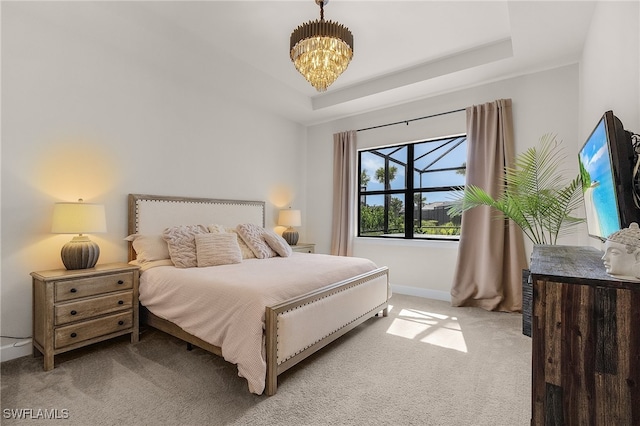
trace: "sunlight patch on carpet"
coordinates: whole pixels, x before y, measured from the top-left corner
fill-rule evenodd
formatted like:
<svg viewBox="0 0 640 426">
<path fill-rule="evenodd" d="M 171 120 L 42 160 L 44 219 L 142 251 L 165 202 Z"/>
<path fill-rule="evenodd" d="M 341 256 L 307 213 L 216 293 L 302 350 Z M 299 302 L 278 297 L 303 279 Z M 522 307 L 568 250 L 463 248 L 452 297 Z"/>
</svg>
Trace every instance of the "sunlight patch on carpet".
<svg viewBox="0 0 640 426">
<path fill-rule="evenodd" d="M 435 313 L 409 309 L 402 309 L 387 330 L 387 333 L 397 336 L 422 342 L 466 353 L 467 347 L 461 327 L 456 317 L 449 316 Z"/>
</svg>

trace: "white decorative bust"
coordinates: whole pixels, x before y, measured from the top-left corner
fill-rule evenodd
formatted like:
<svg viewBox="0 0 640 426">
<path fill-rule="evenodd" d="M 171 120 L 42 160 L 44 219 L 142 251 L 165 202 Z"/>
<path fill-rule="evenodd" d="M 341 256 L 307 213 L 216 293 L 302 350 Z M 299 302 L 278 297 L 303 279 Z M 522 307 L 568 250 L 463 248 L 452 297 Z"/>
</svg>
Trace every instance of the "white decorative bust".
<svg viewBox="0 0 640 426">
<path fill-rule="evenodd" d="M 617 278 L 634 281 L 640 281 L 640 227 L 634 222 L 627 228 L 622 229 L 611 234 L 605 241 L 605 251 L 602 258 L 607 273 Z"/>
</svg>

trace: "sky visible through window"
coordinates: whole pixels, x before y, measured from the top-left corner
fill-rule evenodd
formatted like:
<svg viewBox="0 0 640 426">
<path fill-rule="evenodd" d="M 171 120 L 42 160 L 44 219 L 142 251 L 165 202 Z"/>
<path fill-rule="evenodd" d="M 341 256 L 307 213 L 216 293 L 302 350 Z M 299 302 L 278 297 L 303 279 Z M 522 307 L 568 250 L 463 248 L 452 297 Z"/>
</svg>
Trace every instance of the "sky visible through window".
<svg viewBox="0 0 640 426">
<path fill-rule="evenodd" d="M 467 148 L 466 136 L 448 138 L 435 140 L 414 144 L 415 167 L 414 174 L 414 188 L 431 188 L 453 186 L 462 186 L 466 183 L 464 174 L 456 170 L 439 170 L 464 166 Z M 405 188 L 406 179 L 407 147 L 395 146 L 381 149 L 363 151 L 361 158 L 361 169 L 370 178 L 366 185 L 366 191 L 372 191 L 385 190 L 385 184 L 376 179 L 376 171 L 385 167 L 384 155 L 390 155 L 390 165 L 398 168 L 394 179 L 390 183 L 390 190 L 400 190 Z M 450 191 L 445 191 L 429 192 L 427 203 L 450 201 Z M 383 202 L 383 197 L 369 196 L 366 201 L 372 206 Z"/>
</svg>

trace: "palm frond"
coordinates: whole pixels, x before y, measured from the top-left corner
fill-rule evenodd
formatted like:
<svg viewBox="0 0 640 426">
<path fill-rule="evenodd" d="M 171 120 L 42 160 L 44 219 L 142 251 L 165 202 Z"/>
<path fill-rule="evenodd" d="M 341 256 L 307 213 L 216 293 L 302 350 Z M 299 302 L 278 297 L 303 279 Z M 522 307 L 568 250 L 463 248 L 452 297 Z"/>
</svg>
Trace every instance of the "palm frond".
<svg viewBox="0 0 640 426">
<path fill-rule="evenodd" d="M 555 244 L 559 236 L 572 231 L 585 220 L 571 215 L 582 203 L 581 180 L 579 175 L 568 183 L 560 169 L 566 157 L 561 153 L 561 148 L 554 135 L 547 134 L 541 138 L 537 147 L 533 147 L 516 157 L 513 167 L 506 167 L 501 194 L 495 199 L 481 188 L 471 185 L 457 192 L 448 211 L 450 215 L 461 215 L 463 212 L 481 205 L 493 207 L 518 225 L 529 239 L 536 244 Z"/>
</svg>

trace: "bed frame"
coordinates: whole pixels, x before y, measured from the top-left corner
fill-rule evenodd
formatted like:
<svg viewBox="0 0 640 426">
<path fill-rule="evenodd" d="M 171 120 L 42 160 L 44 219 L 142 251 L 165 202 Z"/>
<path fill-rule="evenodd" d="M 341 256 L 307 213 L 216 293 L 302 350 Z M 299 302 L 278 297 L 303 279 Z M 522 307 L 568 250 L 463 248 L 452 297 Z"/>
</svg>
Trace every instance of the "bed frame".
<svg viewBox="0 0 640 426">
<path fill-rule="evenodd" d="M 270 396 L 277 392 L 277 376 L 380 312 L 386 317 L 388 308 L 389 288 L 387 267 L 381 267 L 373 271 L 356 276 L 273 306 L 267 306 L 265 314 L 265 349 L 267 368 L 266 372 L 265 393 Z M 129 235 L 137 233 L 150 235 L 161 234 L 165 227 L 192 224 L 220 224 L 226 226 L 234 226 L 240 223 L 253 223 L 265 227 L 265 203 L 261 201 L 223 200 L 219 199 L 129 194 L 128 203 L 129 220 L 128 225 Z M 156 316 L 141 306 L 141 322 L 221 357 L 221 349 L 185 331 L 175 324 Z M 134 260 L 136 255 L 130 242 L 129 247 L 129 260 Z M 357 306 L 352 314 L 343 307 Z M 313 325 L 313 330 L 305 329 L 305 324 Z M 317 336 L 309 343 L 309 334 Z M 317 318 L 327 319 L 319 324 Z"/>
</svg>

